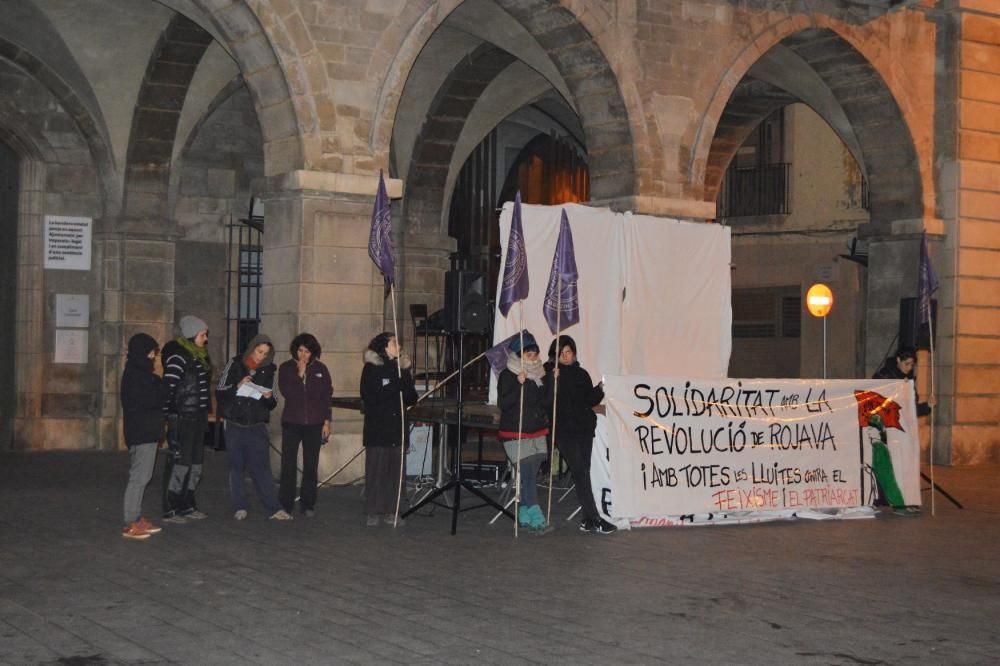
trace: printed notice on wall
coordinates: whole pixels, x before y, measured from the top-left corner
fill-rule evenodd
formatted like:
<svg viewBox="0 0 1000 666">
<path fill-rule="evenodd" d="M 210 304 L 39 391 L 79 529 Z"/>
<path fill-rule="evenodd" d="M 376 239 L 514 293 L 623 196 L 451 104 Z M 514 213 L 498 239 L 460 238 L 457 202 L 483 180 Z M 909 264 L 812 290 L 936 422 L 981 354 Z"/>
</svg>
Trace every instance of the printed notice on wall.
<svg viewBox="0 0 1000 666">
<path fill-rule="evenodd" d="M 92 218 L 57 216 L 46 216 L 45 222 L 44 257 L 44 268 L 60 270 L 91 270 L 91 260 Z"/>
<path fill-rule="evenodd" d="M 88 346 L 88 334 L 87 330 L 71 329 L 57 329 L 55 333 L 55 347 L 54 362 L 58 364 L 87 364 Z"/>
<path fill-rule="evenodd" d="M 60 328 L 87 328 L 89 324 L 89 296 L 85 294 L 56 294 L 56 326 Z"/>
</svg>

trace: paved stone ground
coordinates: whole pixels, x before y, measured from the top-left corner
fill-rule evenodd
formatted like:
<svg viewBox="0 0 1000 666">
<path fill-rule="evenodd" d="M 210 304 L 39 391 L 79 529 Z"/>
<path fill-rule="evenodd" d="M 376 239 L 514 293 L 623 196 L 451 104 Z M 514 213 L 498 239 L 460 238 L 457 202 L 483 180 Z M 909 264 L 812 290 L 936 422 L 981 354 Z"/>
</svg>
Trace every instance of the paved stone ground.
<svg viewBox="0 0 1000 666">
<path fill-rule="evenodd" d="M 209 520 L 172 527 L 142 543 L 119 537 L 120 503 L 128 462 L 124 453 L 0 453 L 0 662 L 9 664 L 486 663 L 988 664 L 1000 660 L 1000 486 L 997 467 L 938 468 L 938 480 L 968 506 L 961 512 L 939 499 L 937 516 L 707 528 L 653 529 L 603 536 L 582 534 L 566 521 L 550 536 L 513 538 L 509 521 L 489 526 L 487 509 L 461 514 L 458 536 L 449 535 L 449 513 L 412 517 L 401 530 L 363 528 L 357 487 L 322 489 L 316 518 L 277 524 L 254 512 L 244 523 L 230 519 L 222 454 L 209 452 L 201 502 Z M 146 514 L 156 516 L 156 480 L 146 496 Z"/>
</svg>

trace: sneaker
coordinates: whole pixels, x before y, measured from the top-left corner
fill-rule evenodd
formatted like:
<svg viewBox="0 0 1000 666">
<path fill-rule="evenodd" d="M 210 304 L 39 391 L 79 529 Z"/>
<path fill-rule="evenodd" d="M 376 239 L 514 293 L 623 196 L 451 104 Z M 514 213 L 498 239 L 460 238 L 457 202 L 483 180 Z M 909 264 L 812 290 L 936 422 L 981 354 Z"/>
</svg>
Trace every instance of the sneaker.
<svg viewBox="0 0 1000 666">
<path fill-rule="evenodd" d="M 288 521 L 293 520 L 293 516 L 282 509 L 280 509 L 268 517 L 272 520 L 284 521 Z"/>
<path fill-rule="evenodd" d="M 921 508 L 914 506 L 906 506 L 904 507 L 895 508 L 892 512 L 896 515 L 907 517 L 919 517 L 922 513 Z"/>
<path fill-rule="evenodd" d="M 600 534 L 608 534 L 616 532 L 618 528 L 614 525 L 609 522 L 599 518 L 595 527 L 594 532 Z"/>
<path fill-rule="evenodd" d="M 530 507 L 521 504 L 518 509 L 518 522 L 520 527 L 523 528 L 528 529 L 532 527 L 532 517 Z"/>
<path fill-rule="evenodd" d="M 165 514 L 161 521 L 165 523 L 178 524 L 183 524 L 189 521 L 183 516 L 175 513 L 170 514 Z"/>
<path fill-rule="evenodd" d="M 241 521 L 246 519 L 248 514 L 247 510 L 243 509 L 239 509 L 234 514 L 234 520 Z"/>
<path fill-rule="evenodd" d="M 382 518 L 384 524 L 389 526 L 393 526 L 394 522 L 394 514 L 385 514 Z M 396 521 L 396 526 L 400 527 L 404 526 L 406 521 L 401 517 Z"/>
<path fill-rule="evenodd" d="M 377 527 L 379 524 L 379 516 L 374 514 L 366 516 L 366 527 Z"/>
<path fill-rule="evenodd" d="M 149 534 L 156 534 L 162 531 L 162 528 L 152 523 L 143 517 L 140 517 L 137 522 L 139 526 L 143 528 L 143 530 Z"/>
<path fill-rule="evenodd" d="M 528 514 L 531 527 L 537 530 L 543 530 L 548 524 L 546 518 L 539 505 L 535 504 L 528 508 Z"/>
<path fill-rule="evenodd" d="M 207 514 L 204 513 L 197 509 L 192 509 L 184 514 L 186 518 L 194 520 L 201 520 L 207 518 Z"/>
<path fill-rule="evenodd" d="M 151 535 L 144 530 L 138 522 L 134 522 L 122 528 L 122 536 L 127 539 L 140 540 L 148 539 Z"/>
<path fill-rule="evenodd" d="M 587 518 L 589 519 L 585 519 L 579 523 L 579 530 L 582 532 L 592 532 L 596 531 L 596 526 L 594 520 Z"/>
</svg>

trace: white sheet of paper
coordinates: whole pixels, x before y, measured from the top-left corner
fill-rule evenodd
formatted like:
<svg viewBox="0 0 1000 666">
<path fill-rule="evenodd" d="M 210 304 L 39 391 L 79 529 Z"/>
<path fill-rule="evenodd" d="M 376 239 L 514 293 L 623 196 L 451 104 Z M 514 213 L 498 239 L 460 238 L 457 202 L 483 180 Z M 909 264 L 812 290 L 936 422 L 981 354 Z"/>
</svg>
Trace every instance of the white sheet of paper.
<svg viewBox="0 0 1000 666">
<path fill-rule="evenodd" d="M 236 395 L 240 397 L 248 397 L 257 400 L 261 399 L 265 393 L 270 393 L 272 389 L 249 382 L 248 383 L 240 385 Z"/>
</svg>

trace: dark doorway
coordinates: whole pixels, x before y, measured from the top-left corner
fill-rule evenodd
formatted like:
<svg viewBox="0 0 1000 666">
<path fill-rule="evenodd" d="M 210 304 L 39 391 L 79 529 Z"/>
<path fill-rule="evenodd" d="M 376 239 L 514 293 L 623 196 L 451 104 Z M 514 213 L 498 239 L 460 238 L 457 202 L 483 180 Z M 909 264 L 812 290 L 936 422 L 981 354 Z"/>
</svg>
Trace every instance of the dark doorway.
<svg viewBox="0 0 1000 666">
<path fill-rule="evenodd" d="M 0 391 L 0 449 L 8 449 L 12 447 L 14 411 L 16 402 L 15 357 L 17 270 L 18 227 L 19 161 L 14 151 L 0 141 L 0 236 L 7 241 L 0 244 L 0 314 L 0 341 L 0 376 L 7 378 L 7 390 Z"/>
</svg>

